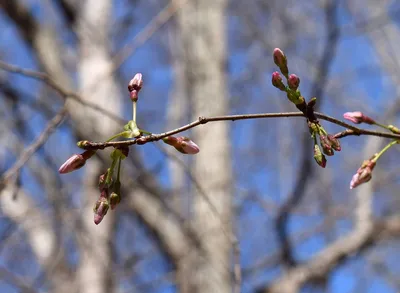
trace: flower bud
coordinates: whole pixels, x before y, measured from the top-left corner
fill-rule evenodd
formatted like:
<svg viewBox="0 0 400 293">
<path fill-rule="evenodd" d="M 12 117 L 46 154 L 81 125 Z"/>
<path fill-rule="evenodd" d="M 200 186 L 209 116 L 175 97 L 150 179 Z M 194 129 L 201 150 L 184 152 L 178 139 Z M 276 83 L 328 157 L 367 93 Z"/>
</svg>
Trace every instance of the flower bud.
<svg viewBox="0 0 400 293">
<path fill-rule="evenodd" d="M 326 159 L 324 155 L 322 153 L 318 145 L 316 143 L 314 146 L 314 158 L 318 165 L 319 165 L 323 168 L 325 168 L 326 164 Z"/>
<path fill-rule="evenodd" d="M 297 90 L 298 86 L 299 88 L 300 80 L 298 76 L 294 74 L 290 74 L 288 80 L 288 84 L 289 88 L 293 90 Z"/>
<path fill-rule="evenodd" d="M 79 169 L 84 166 L 87 160 L 95 154 L 95 151 L 86 151 L 81 154 L 75 154 L 72 156 L 63 164 L 61 166 L 59 169 L 59 173 L 64 174 L 71 172 L 75 170 Z"/>
<path fill-rule="evenodd" d="M 97 225 L 102 221 L 104 217 L 107 213 L 109 208 L 109 203 L 107 199 L 103 197 L 100 197 L 96 203 L 93 210 L 94 210 L 94 223 Z"/>
<path fill-rule="evenodd" d="M 335 135 L 328 134 L 327 139 L 329 140 L 330 144 L 335 151 L 341 151 L 341 147 L 340 142 L 336 137 L 333 136 Z"/>
<path fill-rule="evenodd" d="M 359 111 L 354 111 L 356 112 L 347 112 L 343 114 L 343 117 L 348 120 L 356 124 L 364 123 L 371 124 L 375 124 L 375 121 L 371 118 L 363 114 L 363 113 Z"/>
<path fill-rule="evenodd" d="M 286 91 L 286 87 L 283 82 L 282 79 L 282 78 L 279 72 L 275 71 L 272 75 L 272 85 L 277 88 L 281 90 L 282 91 Z"/>
<path fill-rule="evenodd" d="M 323 152 L 325 154 L 328 156 L 330 156 L 334 155 L 334 152 L 331 145 L 329 140 L 328 140 L 327 136 L 323 135 L 320 135 L 320 141 Z"/>
<path fill-rule="evenodd" d="M 374 168 L 377 162 L 370 160 L 366 161 L 364 161 L 364 162 L 355 175 L 354 174 L 350 183 L 350 189 L 356 188 L 358 186 L 363 183 L 365 183 L 371 180 L 372 176 L 372 171 Z"/>
<path fill-rule="evenodd" d="M 79 148 L 83 148 L 83 149 L 89 145 L 90 143 L 89 141 L 85 140 L 83 141 L 79 141 L 78 140 L 77 145 Z"/>
<path fill-rule="evenodd" d="M 121 196 L 115 192 L 112 192 L 109 199 L 110 205 L 111 206 L 111 210 L 115 209 L 115 207 L 119 204 L 121 200 Z"/>
<path fill-rule="evenodd" d="M 392 132 L 396 134 L 400 134 L 400 129 L 396 127 L 393 125 L 388 125 L 388 129 Z"/>
<path fill-rule="evenodd" d="M 310 133 L 311 134 L 317 134 L 319 133 L 319 129 L 317 124 L 313 122 L 309 121 L 308 120 L 308 125 Z"/>
<path fill-rule="evenodd" d="M 200 150 L 199 148 L 193 141 L 186 137 L 178 137 L 168 136 L 170 137 L 163 138 L 163 142 L 172 146 L 180 152 L 184 154 L 197 154 Z"/>
<path fill-rule="evenodd" d="M 184 137 L 181 143 L 182 152 L 186 154 L 197 154 L 200 150 L 199 148 L 193 141 L 186 137 Z"/>
<path fill-rule="evenodd" d="M 129 83 L 128 85 L 128 89 L 130 93 L 130 97 L 133 102 L 136 102 L 138 99 L 138 95 L 143 85 L 143 78 L 141 73 L 137 73 L 134 77 Z"/>
<path fill-rule="evenodd" d="M 102 191 L 105 187 L 106 189 L 106 183 L 107 171 L 106 173 L 99 176 L 99 181 L 98 186 L 100 191 Z"/>
<path fill-rule="evenodd" d="M 287 63 L 287 59 L 282 50 L 278 48 L 275 48 L 273 52 L 273 56 L 274 62 L 279 68 L 282 73 L 285 77 L 288 77 L 288 70 Z"/>
</svg>

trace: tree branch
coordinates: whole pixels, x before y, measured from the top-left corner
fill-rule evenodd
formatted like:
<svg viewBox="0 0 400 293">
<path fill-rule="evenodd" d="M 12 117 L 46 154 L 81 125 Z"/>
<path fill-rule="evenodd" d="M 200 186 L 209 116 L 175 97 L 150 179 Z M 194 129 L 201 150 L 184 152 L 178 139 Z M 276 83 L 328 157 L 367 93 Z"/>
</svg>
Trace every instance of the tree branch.
<svg viewBox="0 0 400 293">
<path fill-rule="evenodd" d="M 46 127 L 36 140 L 29 146 L 25 149 L 19 158 L 14 165 L 5 172 L 0 178 L 0 192 L 7 183 L 24 165 L 39 148 L 46 142 L 48 138 L 55 129 L 61 124 L 67 113 L 67 109 L 64 105 L 59 111 L 47 125 Z"/>
<path fill-rule="evenodd" d="M 103 149 L 109 147 L 115 147 L 113 148 L 128 146 L 136 144 L 144 144 L 150 142 L 157 141 L 169 136 L 179 133 L 209 122 L 245 120 L 256 119 L 276 118 L 293 117 L 304 117 L 304 114 L 300 112 L 285 112 L 283 113 L 270 113 L 252 114 L 230 115 L 207 117 L 200 117 L 196 120 L 183 126 L 163 133 L 156 134 L 152 134 L 148 136 L 143 136 L 130 140 L 111 142 L 97 142 L 83 141 L 80 146 L 84 149 L 91 150 Z M 318 118 L 349 129 L 345 132 L 341 132 L 334 136 L 343 137 L 353 135 L 359 136 L 361 135 L 374 136 L 395 139 L 400 139 L 400 134 L 368 130 L 356 127 L 332 117 L 321 113 L 315 112 L 315 116 Z"/>
</svg>

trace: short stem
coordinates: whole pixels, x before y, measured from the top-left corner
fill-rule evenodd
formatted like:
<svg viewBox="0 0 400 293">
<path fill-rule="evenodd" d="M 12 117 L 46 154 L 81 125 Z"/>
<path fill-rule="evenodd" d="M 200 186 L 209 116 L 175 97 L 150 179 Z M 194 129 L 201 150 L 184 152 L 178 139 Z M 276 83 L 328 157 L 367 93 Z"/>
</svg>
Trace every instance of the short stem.
<svg viewBox="0 0 400 293">
<path fill-rule="evenodd" d="M 111 137 L 107 140 L 105 141 L 108 142 L 109 142 L 116 138 L 121 136 L 125 134 L 126 133 L 128 132 L 126 131 L 122 131 L 124 132 L 121 132 Z"/>
<path fill-rule="evenodd" d="M 137 103 L 135 100 L 133 103 L 133 120 L 136 124 L 136 115 L 137 107 Z"/>
<path fill-rule="evenodd" d="M 120 176 L 121 162 L 121 157 L 119 157 L 118 163 L 117 178 L 117 182 L 121 181 L 120 180 Z"/>
<path fill-rule="evenodd" d="M 381 124 L 377 122 L 374 122 L 374 124 L 380 127 L 388 130 L 391 131 L 389 127 L 387 125 Z"/>
<path fill-rule="evenodd" d="M 400 142 L 400 141 L 395 140 L 391 142 L 384 147 L 371 161 L 376 162 L 383 153 L 384 153 L 390 148 L 394 145 Z"/>
<path fill-rule="evenodd" d="M 152 135 L 152 133 L 144 130 L 143 129 L 139 129 L 140 132 L 144 134 L 151 135 Z"/>
<path fill-rule="evenodd" d="M 111 184 L 112 179 L 116 163 L 116 161 L 114 158 L 108 171 L 108 173 L 106 179 L 106 184 L 109 185 Z"/>
</svg>

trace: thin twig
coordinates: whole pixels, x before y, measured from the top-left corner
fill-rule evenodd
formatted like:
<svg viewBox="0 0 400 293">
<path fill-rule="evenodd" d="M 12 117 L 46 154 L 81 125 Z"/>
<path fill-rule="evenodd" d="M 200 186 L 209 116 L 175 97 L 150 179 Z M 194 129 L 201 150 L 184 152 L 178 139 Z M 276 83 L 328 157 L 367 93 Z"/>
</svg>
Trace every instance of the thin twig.
<svg viewBox="0 0 400 293">
<path fill-rule="evenodd" d="M 184 2 L 177 3 L 173 0 L 162 10 L 134 37 L 131 42 L 125 45 L 112 59 L 113 65 L 109 73 L 113 73 L 117 69 L 125 62 L 127 58 L 133 54 L 136 50 L 136 49 L 142 45 L 159 29 L 185 4 L 186 0 L 182 1 Z"/>
<path fill-rule="evenodd" d="M 54 117 L 47 123 L 46 127 L 35 141 L 23 151 L 19 158 L 12 167 L 7 170 L 0 178 L 0 191 L 7 183 L 24 165 L 41 146 L 46 142 L 48 138 L 55 129 L 60 125 L 67 114 L 66 106 L 64 105 Z"/>
<path fill-rule="evenodd" d="M 285 112 L 283 113 L 267 113 L 253 114 L 233 115 L 206 117 L 200 117 L 195 121 L 173 130 L 158 134 L 154 134 L 140 138 L 141 144 L 160 140 L 164 138 L 190 129 L 209 122 L 245 120 L 254 119 L 279 118 L 286 117 L 304 117 L 304 114 L 300 112 Z M 359 136 L 364 135 L 375 136 L 400 140 L 400 135 L 398 134 L 368 130 L 356 127 L 332 117 L 321 113 L 315 112 L 316 117 L 346 128 L 349 129 L 344 136 L 355 135 Z M 117 147 L 128 146 L 136 144 L 138 140 L 137 138 L 131 140 L 112 142 L 95 142 L 85 141 L 81 148 L 89 150 L 103 149 L 109 147 Z M 340 138 L 343 132 L 336 135 Z"/>
<path fill-rule="evenodd" d="M 47 74 L 42 72 L 26 69 L 13 65 L 12 65 L 0 60 L 0 68 L 6 71 L 18 74 L 38 80 L 43 82 L 53 89 L 61 96 L 65 99 L 70 98 L 78 102 L 83 105 L 91 108 L 121 124 L 125 121 L 120 117 L 111 112 L 106 109 L 101 107 L 96 104 L 86 100 L 74 92 L 69 91 L 64 88 L 58 84 Z"/>
</svg>

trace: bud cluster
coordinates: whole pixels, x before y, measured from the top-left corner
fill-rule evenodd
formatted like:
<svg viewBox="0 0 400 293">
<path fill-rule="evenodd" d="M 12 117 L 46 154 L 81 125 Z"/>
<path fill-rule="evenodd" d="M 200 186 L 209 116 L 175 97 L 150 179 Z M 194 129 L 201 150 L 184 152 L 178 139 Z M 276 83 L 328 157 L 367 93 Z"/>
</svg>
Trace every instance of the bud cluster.
<svg viewBox="0 0 400 293">
<path fill-rule="evenodd" d="M 94 223 L 97 225 L 103 220 L 109 209 L 113 210 L 121 201 L 121 184 L 120 179 L 121 165 L 121 161 L 125 159 L 129 153 L 129 146 L 120 146 L 113 149 L 111 156 L 111 164 L 105 173 L 100 176 L 99 181 L 99 188 L 100 194 L 93 208 L 94 214 Z M 106 142 L 109 142 L 117 138 L 122 138 L 129 139 L 134 138 L 137 145 L 145 144 L 152 140 L 151 137 L 152 133 L 146 131 L 141 129 L 137 126 L 136 119 L 137 102 L 139 97 L 139 93 L 143 86 L 143 77 L 141 73 L 137 73 L 129 83 L 128 88 L 133 107 L 132 118 L 124 127 L 123 131 L 110 137 Z M 86 151 L 80 154 L 75 154 L 59 167 L 59 173 L 63 174 L 71 172 L 84 166 L 87 160 L 91 158 L 97 151 L 92 149 L 96 147 L 88 140 L 78 141 L 77 146 L 86 150 Z M 172 146 L 181 153 L 188 154 L 195 154 L 200 151 L 199 147 L 191 140 L 186 137 L 180 137 L 168 136 L 162 140 Z"/>
<path fill-rule="evenodd" d="M 317 122 L 308 122 L 309 129 L 311 134 L 314 139 L 314 158 L 318 165 L 325 168 L 326 164 L 326 159 L 325 155 L 329 156 L 333 156 L 335 151 L 341 151 L 341 146 L 339 140 L 333 135 L 327 133 L 323 127 Z M 319 137 L 319 144 L 318 146 L 317 137 Z"/>
<path fill-rule="evenodd" d="M 118 177 L 115 181 L 112 179 L 108 181 L 107 180 L 111 171 L 110 167 L 106 172 L 99 177 L 99 182 L 98 186 L 100 191 L 100 195 L 93 208 L 94 214 L 94 222 L 97 226 L 101 222 L 107 213 L 109 209 L 114 210 L 121 200 L 120 189 L 121 185 L 120 181 Z"/>
<path fill-rule="evenodd" d="M 286 92 L 287 97 L 291 102 L 295 104 L 298 109 L 306 114 L 307 105 L 304 98 L 301 94 L 300 90 L 298 89 L 300 84 L 300 78 L 295 74 L 290 74 L 289 76 L 289 71 L 288 67 L 287 58 L 281 49 L 275 47 L 273 54 L 273 59 L 275 63 L 279 69 L 281 73 L 280 73 L 277 71 L 273 72 L 272 77 L 272 85 L 282 91 Z M 282 74 L 286 78 L 287 86 L 285 84 L 281 75 Z"/>
</svg>

